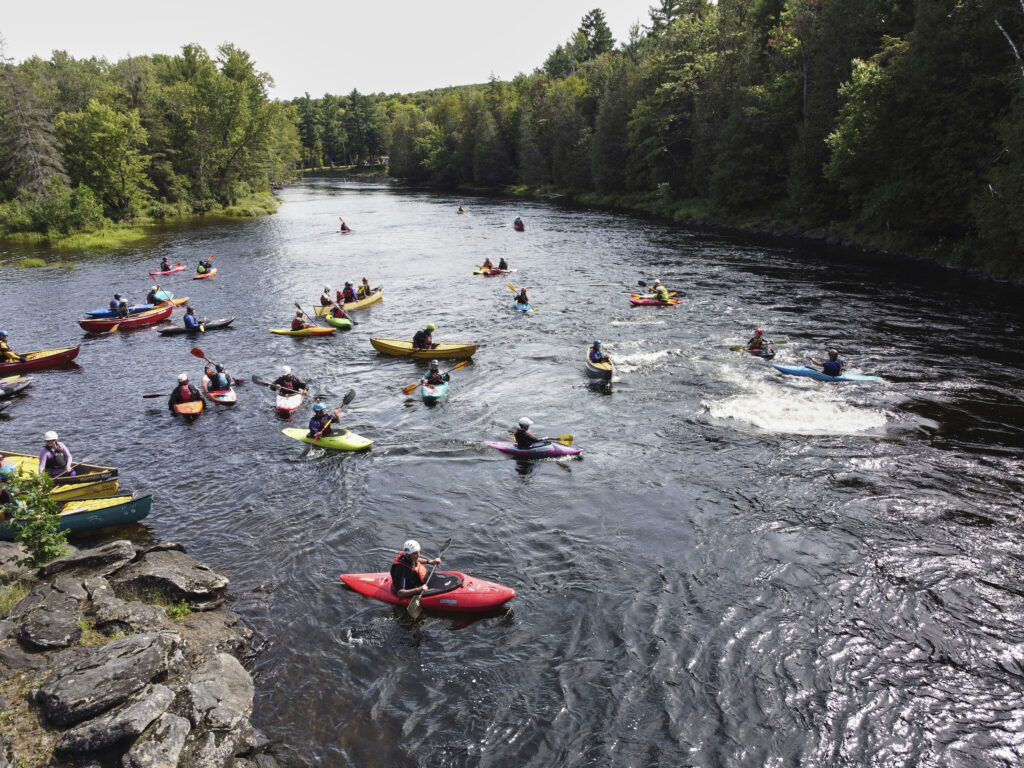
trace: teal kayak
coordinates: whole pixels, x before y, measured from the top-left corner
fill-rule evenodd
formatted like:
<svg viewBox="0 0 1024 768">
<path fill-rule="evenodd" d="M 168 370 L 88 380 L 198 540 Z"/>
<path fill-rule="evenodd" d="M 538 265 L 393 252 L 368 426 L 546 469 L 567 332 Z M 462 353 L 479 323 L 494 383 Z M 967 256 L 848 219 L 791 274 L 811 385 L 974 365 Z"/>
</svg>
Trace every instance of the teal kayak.
<svg viewBox="0 0 1024 768">
<path fill-rule="evenodd" d="M 433 385 L 421 384 L 420 389 L 420 393 L 422 398 L 425 403 L 436 403 L 445 397 L 449 388 L 449 382 L 443 382 L 442 384 L 434 386 Z"/>
<path fill-rule="evenodd" d="M 799 366 L 793 367 L 774 364 L 774 368 L 783 374 L 795 376 L 812 378 L 819 381 L 848 382 L 882 381 L 881 377 L 870 375 L 866 375 L 851 373 L 843 373 L 838 376 L 831 376 L 826 374 L 819 370 L 804 366 Z"/>
</svg>

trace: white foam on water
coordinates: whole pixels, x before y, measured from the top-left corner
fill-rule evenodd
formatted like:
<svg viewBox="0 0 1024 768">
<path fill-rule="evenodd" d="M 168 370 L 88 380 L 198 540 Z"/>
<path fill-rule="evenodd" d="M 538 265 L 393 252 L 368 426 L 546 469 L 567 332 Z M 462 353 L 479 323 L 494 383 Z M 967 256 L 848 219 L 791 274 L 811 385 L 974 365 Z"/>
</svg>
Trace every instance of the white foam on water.
<svg viewBox="0 0 1024 768">
<path fill-rule="evenodd" d="M 621 373 L 633 372 L 638 370 L 659 367 L 657 363 L 664 360 L 669 356 L 681 354 L 682 350 L 661 350 L 649 352 L 643 352 L 626 355 L 612 355 L 616 370 Z"/>
<path fill-rule="evenodd" d="M 608 324 L 611 326 L 651 326 L 666 325 L 666 320 L 626 320 L 624 321 L 612 321 Z"/>
</svg>

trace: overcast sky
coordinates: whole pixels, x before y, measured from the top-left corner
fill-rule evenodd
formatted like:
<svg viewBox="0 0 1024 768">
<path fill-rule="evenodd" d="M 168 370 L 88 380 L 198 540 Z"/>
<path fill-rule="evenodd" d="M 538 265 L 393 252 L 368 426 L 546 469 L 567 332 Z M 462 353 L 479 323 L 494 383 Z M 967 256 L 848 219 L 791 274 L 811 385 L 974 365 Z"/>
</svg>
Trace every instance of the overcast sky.
<svg viewBox="0 0 1024 768">
<path fill-rule="evenodd" d="M 274 98 L 287 99 L 309 92 L 313 96 L 347 93 L 355 88 L 362 92 L 404 92 L 486 81 L 492 73 L 504 81 L 542 65 L 548 53 L 575 31 L 585 13 L 600 6 L 617 42 L 625 40 L 632 22 L 648 23 L 651 0 L 519 0 L 513 3 L 479 0 L 456 3 L 425 0 L 295 0 L 291 1 L 179 0 L 158 3 L 140 0 L 4 0 L 0 26 L 6 55 L 18 62 L 35 55 L 48 59 L 53 50 L 65 50 L 75 58 L 103 57 L 113 62 L 132 55 L 179 53 L 183 45 L 196 42 L 215 57 L 217 46 L 227 41 L 251 54 L 258 70 L 267 72 L 275 79 Z"/>
</svg>

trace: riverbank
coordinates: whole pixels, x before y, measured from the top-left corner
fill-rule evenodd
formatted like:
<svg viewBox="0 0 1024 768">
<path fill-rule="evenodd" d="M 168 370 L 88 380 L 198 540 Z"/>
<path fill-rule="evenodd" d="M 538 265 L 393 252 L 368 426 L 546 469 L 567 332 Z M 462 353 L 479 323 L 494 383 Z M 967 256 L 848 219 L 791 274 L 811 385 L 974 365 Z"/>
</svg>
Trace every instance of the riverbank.
<svg viewBox="0 0 1024 768">
<path fill-rule="evenodd" d="M 24 553 L 18 544 L 0 542 L 0 765 L 27 768 L 88 765 L 149 766 L 197 766 L 247 768 L 274 768 L 278 762 L 267 753 L 268 741 L 250 725 L 255 685 L 240 661 L 252 654 L 252 633 L 224 603 L 228 579 L 186 555 L 183 546 L 173 543 L 142 547 L 120 539 L 91 549 L 77 550 L 31 571 L 15 565 Z"/>
</svg>

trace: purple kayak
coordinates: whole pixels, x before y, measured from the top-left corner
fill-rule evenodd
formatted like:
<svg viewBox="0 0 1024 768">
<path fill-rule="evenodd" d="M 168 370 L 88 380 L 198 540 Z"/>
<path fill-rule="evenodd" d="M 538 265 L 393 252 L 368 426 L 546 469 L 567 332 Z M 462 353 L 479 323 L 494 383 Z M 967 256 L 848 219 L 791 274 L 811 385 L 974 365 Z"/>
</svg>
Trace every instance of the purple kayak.
<svg viewBox="0 0 1024 768">
<path fill-rule="evenodd" d="M 578 455 L 582 453 L 582 449 L 575 448 L 555 442 L 537 442 L 527 449 L 519 449 L 514 442 L 503 442 L 485 441 L 485 445 L 520 458 L 543 458 Z"/>
</svg>

